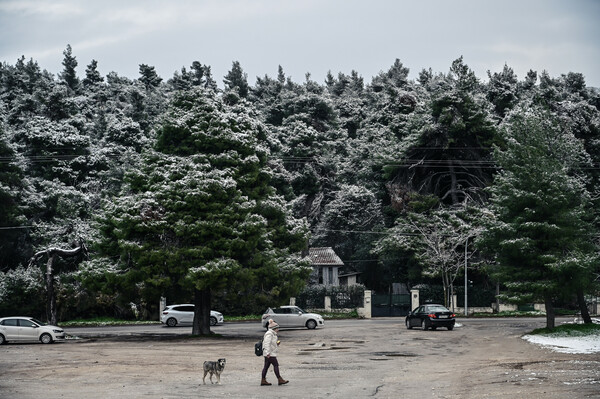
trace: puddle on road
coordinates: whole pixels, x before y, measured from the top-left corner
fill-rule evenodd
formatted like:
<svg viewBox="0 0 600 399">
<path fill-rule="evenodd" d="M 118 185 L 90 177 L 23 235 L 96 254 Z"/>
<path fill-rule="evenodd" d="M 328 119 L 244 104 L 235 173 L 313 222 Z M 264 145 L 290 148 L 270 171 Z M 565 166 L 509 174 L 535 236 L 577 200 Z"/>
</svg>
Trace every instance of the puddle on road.
<svg viewBox="0 0 600 399">
<path fill-rule="evenodd" d="M 370 360 L 391 360 L 388 358 L 397 357 L 415 357 L 419 356 L 413 353 L 395 352 L 376 352 L 371 354 L 374 356 L 378 356 L 380 358 L 370 358 Z"/>
<path fill-rule="evenodd" d="M 304 349 L 300 349 L 301 352 L 324 351 L 331 350 L 336 350 L 351 349 L 351 347 L 332 346 L 326 347 L 327 346 L 323 346 L 321 347 L 316 347 Z"/>
</svg>

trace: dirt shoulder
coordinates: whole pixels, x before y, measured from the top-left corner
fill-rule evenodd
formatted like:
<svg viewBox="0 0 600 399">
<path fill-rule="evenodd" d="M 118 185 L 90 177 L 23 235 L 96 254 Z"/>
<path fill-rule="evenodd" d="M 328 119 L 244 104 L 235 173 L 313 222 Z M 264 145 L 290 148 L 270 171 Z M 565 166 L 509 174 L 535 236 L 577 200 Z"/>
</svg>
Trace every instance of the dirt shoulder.
<svg viewBox="0 0 600 399">
<path fill-rule="evenodd" d="M 591 398 L 600 396 L 600 354 L 577 355 L 556 353 L 531 344 L 519 337 L 538 325 L 526 320 L 465 320 L 453 331 L 437 331 L 405 330 L 400 319 L 374 319 L 326 323 L 326 328 L 314 330 L 284 330 L 280 332 L 281 344 L 279 359 L 283 376 L 291 382 L 286 386 L 259 387 L 262 359 L 253 355 L 254 334 L 260 336 L 262 331 L 238 334 L 224 325 L 225 338 L 205 339 L 167 336 L 85 339 L 48 345 L 34 344 L 9 344 L 0 347 L 0 398 L 212 398 L 216 397 L 261 398 L 268 396 L 288 398 L 311 397 L 350 398 L 423 398 Z M 224 358 L 228 360 L 220 385 L 202 384 L 202 362 Z M 271 370 L 267 379 L 276 382 Z"/>
</svg>

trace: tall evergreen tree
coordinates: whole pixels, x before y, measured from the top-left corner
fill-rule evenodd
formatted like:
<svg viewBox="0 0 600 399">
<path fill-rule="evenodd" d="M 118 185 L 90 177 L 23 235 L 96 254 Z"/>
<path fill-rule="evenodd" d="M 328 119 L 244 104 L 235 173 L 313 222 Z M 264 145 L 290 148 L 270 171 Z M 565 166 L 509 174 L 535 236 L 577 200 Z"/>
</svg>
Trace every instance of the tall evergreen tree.
<svg viewBox="0 0 600 399">
<path fill-rule="evenodd" d="M 210 90 L 217 91 L 217 87 L 216 83 L 212 78 L 210 66 L 203 65 L 198 61 L 194 61 L 191 66 L 189 73 L 184 66 L 180 73 L 176 71 L 172 79 L 169 80 L 170 85 L 176 90 L 187 90 L 194 86 L 202 87 Z"/>
<path fill-rule="evenodd" d="M 493 270 L 492 275 L 507 286 L 508 292 L 504 297 L 519 302 L 544 301 L 546 308 L 546 327 L 553 328 L 555 324 L 554 304 L 557 299 L 574 293 L 591 279 L 591 272 L 598 257 L 592 238 L 594 231 L 590 223 L 590 196 L 585 186 L 585 180 L 579 169 L 588 162 L 581 142 L 550 113 L 531 109 L 521 109 L 509 116 L 504 125 L 506 148 L 495 153 L 500 169 L 491 188 L 492 209 L 495 217 L 481 244 L 483 249 L 495 255 L 497 264 Z"/>
<path fill-rule="evenodd" d="M 139 72 L 140 76 L 139 80 L 143 83 L 146 89 L 155 88 L 159 86 L 162 81 L 162 77 L 161 79 L 156 72 L 155 67 L 144 64 L 139 64 Z"/>
<path fill-rule="evenodd" d="M 139 169 L 129 174 L 126 194 L 109 203 L 102 229 L 106 238 L 100 248 L 108 255 L 121 254 L 121 267 L 128 270 L 126 280 L 143 285 L 142 296 L 158 301 L 158 296 L 182 290 L 193 291 L 196 307 L 193 334 L 210 334 L 209 318 L 212 294 L 218 294 L 243 306 L 241 299 L 266 306 L 265 300 L 279 301 L 292 295 L 302 286 L 308 272 L 299 259 L 294 260 L 293 253 L 299 253 L 305 246 L 307 231 L 302 222 L 291 218 L 282 201 L 270 186 L 266 149 L 263 144 L 265 137 L 260 125 L 241 109 L 228 109 L 212 91 L 197 89 L 177 94 L 159 131 L 154 153 L 149 154 Z"/>
<path fill-rule="evenodd" d="M 212 76 L 211 67 L 207 65 L 202 65 L 199 61 L 194 61 L 191 66 L 191 70 L 190 73 L 192 77 L 192 86 L 198 86 L 203 87 L 210 90 L 217 91 L 217 85 Z"/>
<path fill-rule="evenodd" d="M 232 65 L 232 69 L 225 76 L 223 80 L 225 87 L 226 91 L 232 91 L 236 93 L 239 97 L 244 98 L 248 97 L 249 91 L 249 87 L 247 79 L 247 74 L 243 70 L 239 62 L 240 61 L 234 61 Z"/>
<path fill-rule="evenodd" d="M 386 173 L 393 179 L 393 183 L 421 194 L 434 194 L 449 206 L 474 201 L 481 203 L 485 201 L 483 190 L 491 181 L 492 169 L 489 168 L 491 160 L 491 147 L 496 139 L 496 128 L 491 117 L 488 104 L 480 94 L 479 83 L 473 72 L 464 63 L 461 57 L 453 62 L 448 75 L 439 75 L 426 84 L 430 96 L 427 100 L 425 109 L 419 109 L 418 119 L 413 117 L 410 133 L 402 142 L 404 158 L 401 162 L 394 162 L 386 168 Z"/>
<path fill-rule="evenodd" d="M 4 127 L 2 115 L 0 113 L 0 209 L 3 209 L 0 213 L 0 271 L 3 272 L 14 268 L 25 261 L 22 251 L 22 243 L 26 235 L 26 231 L 23 227 L 25 220 L 20 203 L 20 199 L 18 194 L 22 188 L 23 171 L 17 165 L 15 151 L 10 147 Z"/>
<path fill-rule="evenodd" d="M 66 85 L 73 93 L 78 91 L 80 82 L 76 72 L 76 68 L 78 64 L 76 57 L 72 55 L 72 49 L 69 43 L 63 53 L 64 57 L 62 63 L 64 67 L 63 72 L 58 75 Z"/>
<path fill-rule="evenodd" d="M 88 88 L 96 86 L 104 82 L 104 78 L 100 74 L 97 68 L 97 64 L 98 64 L 96 60 L 92 60 L 90 64 L 86 67 L 86 76 L 83 80 L 83 85 Z"/>
<path fill-rule="evenodd" d="M 494 106 L 495 112 L 499 118 L 503 118 L 518 102 L 518 83 L 516 75 L 512 69 L 505 64 L 501 73 L 492 73 L 488 71 L 489 82 L 487 86 L 487 97 Z"/>
</svg>

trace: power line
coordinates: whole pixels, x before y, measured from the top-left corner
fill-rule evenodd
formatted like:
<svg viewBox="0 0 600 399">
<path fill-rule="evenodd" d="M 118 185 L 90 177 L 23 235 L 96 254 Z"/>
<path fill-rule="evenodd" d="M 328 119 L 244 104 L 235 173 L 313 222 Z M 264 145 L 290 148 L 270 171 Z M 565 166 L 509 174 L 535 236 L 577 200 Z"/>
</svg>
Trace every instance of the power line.
<svg viewBox="0 0 600 399">
<path fill-rule="evenodd" d="M 326 232 L 339 233 L 366 234 L 376 235 L 391 236 L 407 236 L 411 237 L 422 236 L 424 233 L 403 232 L 391 231 L 388 228 L 388 231 L 378 231 L 356 230 L 328 229 L 318 228 L 311 231 L 315 232 L 320 231 Z M 13 230 L 22 229 L 37 228 L 37 226 L 30 225 L 26 226 L 10 226 L 0 227 L 0 230 Z M 438 234 L 439 237 L 452 237 L 456 236 L 456 234 Z M 592 237 L 600 238 L 600 233 L 588 235 Z M 533 240 L 536 241 L 551 241 L 549 240 Z"/>
<path fill-rule="evenodd" d="M 419 233 L 413 233 L 382 231 L 372 231 L 350 230 L 345 230 L 325 229 L 319 228 L 312 231 L 316 231 L 332 232 L 339 233 L 350 233 L 363 234 L 386 235 L 392 235 L 413 236 L 419 236 Z"/>
<path fill-rule="evenodd" d="M 381 163 L 381 166 L 388 166 L 416 168 L 447 168 L 451 166 L 462 169 L 500 169 L 494 161 L 478 160 L 450 159 L 402 159 L 397 162 Z M 38 163 L 60 161 L 69 161 L 78 158 L 87 158 L 100 155 L 112 159 L 119 159 L 129 156 L 124 154 L 72 154 L 70 155 L 54 155 L 32 156 L 24 156 L 23 158 L 28 161 L 34 163 Z M 317 163 L 327 158 L 313 157 L 282 157 L 278 158 L 270 158 L 270 160 L 280 160 L 284 163 L 300 164 L 313 163 Z M 0 157 L 0 164 L 8 164 L 16 162 L 18 157 Z M 579 167 L 584 170 L 600 170 L 600 164 L 596 163 L 589 165 L 583 165 Z"/>
<path fill-rule="evenodd" d="M 320 231 L 336 233 L 344 233 L 367 234 L 383 235 L 394 236 L 421 236 L 425 234 L 421 233 L 407 232 L 389 231 L 391 230 L 389 228 L 388 231 L 371 231 L 351 230 L 333 229 L 317 228 L 312 230 L 313 232 Z M 436 236 L 443 237 L 453 237 L 458 235 L 456 234 L 439 234 Z M 595 237 L 600 237 L 600 233 L 595 234 L 591 234 L 588 236 Z M 587 236 L 589 235 L 583 234 L 576 234 L 579 236 Z M 537 241 L 552 241 L 550 240 L 534 240 Z"/>
</svg>

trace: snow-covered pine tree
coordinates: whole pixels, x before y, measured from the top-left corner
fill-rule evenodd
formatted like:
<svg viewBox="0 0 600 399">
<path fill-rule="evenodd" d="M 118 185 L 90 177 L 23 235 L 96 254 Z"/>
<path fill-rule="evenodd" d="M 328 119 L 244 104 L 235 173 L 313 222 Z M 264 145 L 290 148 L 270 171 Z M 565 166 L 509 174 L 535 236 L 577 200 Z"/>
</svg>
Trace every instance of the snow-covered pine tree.
<svg viewBox="0 0 600 399">
<path fill-rule="evenodd" d="M 106 256 L 120 255 L 120 266 L 130 289 L 135 288 L 145 299 L 158 301 L 159 296 L 183 290 L 194 293 L 196 307 L 193 334 L 210 334 L 209 318 L 212 292 L 225 291 L 227 300 L 251 301 L 253 296 L 273 301 L 293 295 L 303 284 L 308 272 L 298 255 L 305 246 L 307 229 L 304 223 L 291 217 L 283 201 L 270 185 L 270 171 L 266 164 L 268 154 L 263 142 L 264 132 L 259 122 L 242 107 L 229 108 L 212 90 L 197 88 L 176 94 L 159 130 L 154 152 L 147 154 L 140 168 L 127 175 L 127 185 L 122 195 L 108 202 L 101 229 L 105 239 L 98 247 Z"/>
<path fill-rule="evenodd" d="M 594 231 L 590 222 L 590 196 L 585 184 L 585 177 L 581 172 L 581 167 L 589 162 L 580 140 L 550 112 L 538 108 L 522 106 L 509 115 L 503 126 L 505 147 L 494 154 L 501 169 L 490 188 L 492 207 L 495 219 L 485 234 L 480 246 L 487 252 L 495 255 L 496 265 L 492 270 L 492 276 L 505 284 L 509 291 L 502 295 L 512 301 L 529 303 L 541 300 L 546 304 L 546 328 L 553 328 L 555 321 L 554 302 L 558 299 L 576 293 L 589 278 L 598 257 L 592 236 Z"/>
<path fill-rule="evenodd" d="M 79 89 L 80 82 L 76 72 L 76 68 L 78 64 L 76 58 L 72 53 L 72 49 L 69 43 L 63 53 L 64 57 L 62 63 L 64 67 L 63 71 L 58 75 L 66 85 L 71 92 L 76 93 Z"/>
</svg>

